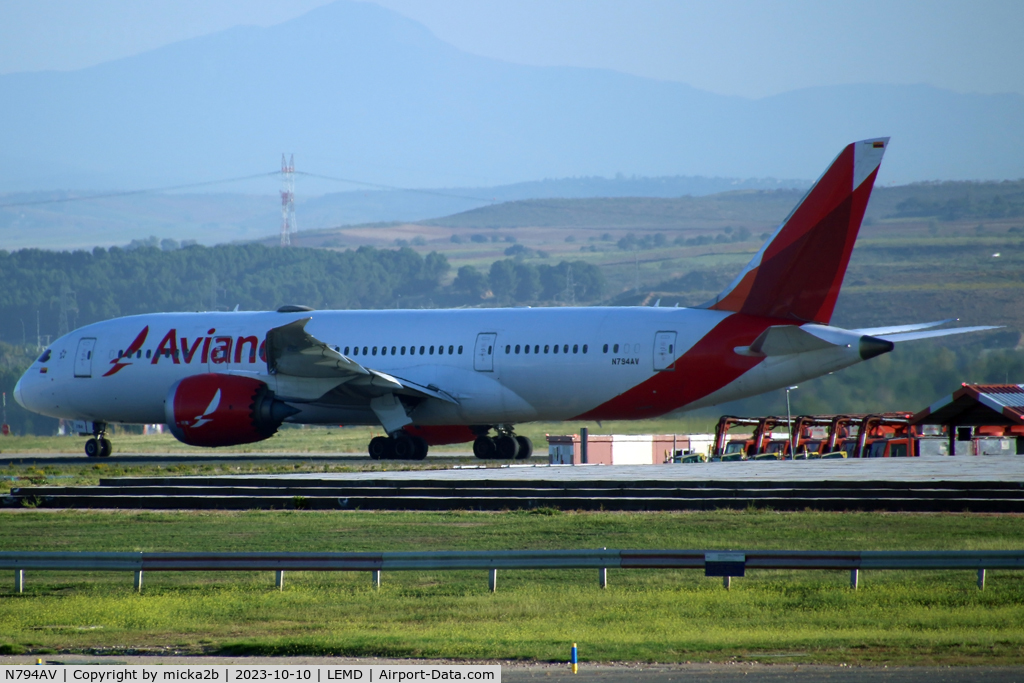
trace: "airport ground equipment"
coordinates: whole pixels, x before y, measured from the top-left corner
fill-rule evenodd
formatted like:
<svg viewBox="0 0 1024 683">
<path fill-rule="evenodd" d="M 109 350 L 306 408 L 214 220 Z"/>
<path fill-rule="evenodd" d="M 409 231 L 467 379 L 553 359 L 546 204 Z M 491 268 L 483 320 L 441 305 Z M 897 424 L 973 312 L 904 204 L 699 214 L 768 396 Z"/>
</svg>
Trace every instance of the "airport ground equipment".
<svg viewBox="0 0 1024 683">
<path fill-rule="evenodd" d="M 700 569 L 708 576 L 723 576 L 726 587 L 733 576 L 745 576 L 745 570 L 827 570 L 850 571 L 851 588 L 858 588 L 861 570 L 976 570 L 979 590 L 984 588 L 987 569 L 1024 570 L 1024 550 L 908 551 L 813 551 L 749 550 L 741 551 L 588 549 L 580 550 L 364 552 L 329 552 L 307 553 L 277 552 L 0 552 L 0 569 L 14 570 L 16 592 L 23 592 L 26 570 L 95 571 L 133 571 L 135 590 L 142 591 L 144 571 L 274 571 L 276 588 L 283 591 L 285 571 L 370 571 L 374 588 L 380 586 L 382 571 L 488 570 L 489 590 L 497 591 L 497 571 L 517 569 L 597 569 L 601 589 L 607 586 L 607 569 Z"/>
</svg>

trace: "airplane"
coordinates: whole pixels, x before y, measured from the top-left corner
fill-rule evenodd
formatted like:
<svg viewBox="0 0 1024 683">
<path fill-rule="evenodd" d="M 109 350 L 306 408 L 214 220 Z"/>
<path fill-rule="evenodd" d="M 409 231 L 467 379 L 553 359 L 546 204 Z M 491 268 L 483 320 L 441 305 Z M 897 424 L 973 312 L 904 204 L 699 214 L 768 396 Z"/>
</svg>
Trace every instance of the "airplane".
<svg viewBox="0 0 1024 683">
<path fill-rule="evenodd" d="M 992 329 L 988 326 L 934 329 L 948 321 L 845 330 L 829 323 L 889 137 L 858 141 L 846 146 L 731 284 L 715 298 L 698 307 L 572 307 L 429 310 L 315 310 L 295 304 L 264 312 L 157 313 L 118 318 L 85 326 L 53 342 L 19 379 L 13 395 L 24 408 L 53 417 L 91 422 L 92 437 L 84 444 L 87 457 L 104 457 L 113 451 L 105 429 L 109 423 L 165 423 L 181 443 L 206 447 L 241 445 L 271 438 L 283 424 L 380 425 L 388 436 L 373 437 L 367 449 L 373 459 L 424 459 L 431 445 L 473 442 L 473 453 L 480 459 L 526 459 L 532 454 L 532 442 L 514 432 L 514 425 L 534 421 L 641 419 L 718 404 L 796 384 L 890 352 L 898 342 Z"/>
</svg>

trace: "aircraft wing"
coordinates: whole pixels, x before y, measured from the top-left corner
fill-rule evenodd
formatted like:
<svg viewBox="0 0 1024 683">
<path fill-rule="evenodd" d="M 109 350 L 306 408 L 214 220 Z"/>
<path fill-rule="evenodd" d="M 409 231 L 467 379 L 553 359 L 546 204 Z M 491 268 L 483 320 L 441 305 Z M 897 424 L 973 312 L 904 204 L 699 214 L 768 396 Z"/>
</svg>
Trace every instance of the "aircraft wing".
<svg viewBox="0 0 1024 683">
<path fill-rule="evenodd" d="M 391 393 L 414 395 L 434 398 L 451 403 L 458 403 L 452 396 L 436 387 L 423 385 L 366 367 L 346 356 L 307 332 L 305 327 L 312 317 L 307 317 L 268 331 L 266 339 L 267 368 L 270 374 L 285 375 L 302 378 L 335 380 L 356 392 L 361 390 L 369 396 Z"/>
</svg>

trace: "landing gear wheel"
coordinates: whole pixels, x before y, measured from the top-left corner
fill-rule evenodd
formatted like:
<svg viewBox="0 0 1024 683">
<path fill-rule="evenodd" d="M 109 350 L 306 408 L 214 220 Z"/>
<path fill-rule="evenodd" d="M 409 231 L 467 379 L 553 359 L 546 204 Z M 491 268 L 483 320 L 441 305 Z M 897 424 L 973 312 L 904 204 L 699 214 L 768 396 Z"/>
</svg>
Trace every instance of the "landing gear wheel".
<svg viewBox="0 0 1024 683">
<path fill-rule="evenodd" d="M 517 455 L 517 459 L 525 460 L 530 458 L 533 453 L 533 446 L 532 442 L 528 437 L 522 436 L 516 436 L 515 438 L 519 445 L 519 451 Z"/>
<path fill-rule="evenodd" d="M 412 437 L 405 435 L 400 435 L 392 439 L 393 457 L 400 460 L 408 460 L 415 459 L 417 449 Z"/>
<path fill-rule="evenodd" d="M 496 446 L 494 440 L 487 436 L 480 436 L 474 441 L 473 450 L 475 457 L 482 459 L 494 459 L 496 456 Z"/>
<path fill-rule="evenodd" d="M 520 445 L 518 441 L 514 436 L 508 434 L 499 436 L 494 440 L 497 457 L 501 459 L 511 460 L 516 458 L 519 453 Z"/>
<path fill-rule="evenodd" d="M 368 449 L 370 458 L 375 460 L 388 459 L 392 456 L 393 448 L 392 446 L 393 442 L 389 437 L 379 436 L 372 439 L 369 444 Z"/>
<path fill-rule="evenodd" d="M 93 458 L 101 456 L 101 450 L 99 442 L 96 438 L 91 438 L 86 441 L 84 450 L 87 457 Z"/>
<path fill-rule="evenodd" d="M 107 439 L 103 437 L 98 438 L 99 446 L 99 457 L 110 457 L 112 450 L 112 443 Z"/>
<path fill-rule="evenodd" d="M 429 445 L 424 438 L 417 436 L 413 436 L 412 439 L 415 445 L 415 452 L 413 458 L 415 460 L 425 460 L 429 450 Z"/>
</svg>

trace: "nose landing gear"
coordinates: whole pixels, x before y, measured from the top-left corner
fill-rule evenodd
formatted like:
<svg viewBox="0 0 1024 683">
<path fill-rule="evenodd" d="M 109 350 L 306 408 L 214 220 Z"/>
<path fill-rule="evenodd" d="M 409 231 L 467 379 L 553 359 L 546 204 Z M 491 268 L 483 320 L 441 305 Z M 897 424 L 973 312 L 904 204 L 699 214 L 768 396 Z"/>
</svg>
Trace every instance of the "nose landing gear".
<svg viewBox="0 0 1024 683">
<path fill-rule="evenodd" d="M 524 460 L 530 458 L 533 452 L 532 442 L 528 437 L 514 435 L 512 425 L 496 426 L 497 435 L 493 438 L 485 434 L 480 436 L 475 440 L 473 448 L 474 454 L 478 459 L 485 459 Z"/>
<path fill-rule="evenodd" d="M 84 450 L 87 457 L 109 457 L 112 452 L 112 443 L 106 437 L 106 424 L 99 422 L 93 422 L 93 431 L 94 437 L 86 441 Z"/>
</svg>

